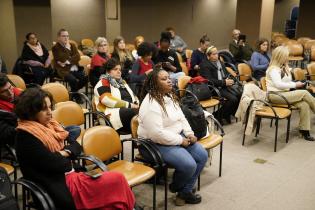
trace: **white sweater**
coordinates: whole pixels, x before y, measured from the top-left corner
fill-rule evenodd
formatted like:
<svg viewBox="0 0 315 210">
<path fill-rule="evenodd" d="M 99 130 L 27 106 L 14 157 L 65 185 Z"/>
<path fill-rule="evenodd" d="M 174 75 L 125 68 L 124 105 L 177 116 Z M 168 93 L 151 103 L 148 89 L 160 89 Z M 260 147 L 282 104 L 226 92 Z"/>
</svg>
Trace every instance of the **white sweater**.
<svg viewBox="0 0 315 210">
<path fill-rule="evenodd" d="M 148 138 L 157 143 L 164 145 L 181 145 L 183 138 L 180 134 L 183 130 L 184 135 L 194 134 L 179 105 L 173 103 L 172 99 L 168 97 L 164 97 L 166 112 L 167 110 L 167 116 L 157 101 L 153 99 L 149 101 L 149 95 L 147 94 L 140 107 L 139 114 L 139 118 L 138 136 L 144 138 Z"/>
<path fill-rule="evenodd" d="M 266 72 L 266 81 L 267 91 L 289 91 L 291 87 L 292 88 L 296 88 L 296 83 L 294 82 L 292 82 L 292 77 L 290 71 L 288 75 L 285 74 L 283 78 L 281 78 L 281 69 L 278 67 L 272 66 L 268 68 Z"/>
</svg>

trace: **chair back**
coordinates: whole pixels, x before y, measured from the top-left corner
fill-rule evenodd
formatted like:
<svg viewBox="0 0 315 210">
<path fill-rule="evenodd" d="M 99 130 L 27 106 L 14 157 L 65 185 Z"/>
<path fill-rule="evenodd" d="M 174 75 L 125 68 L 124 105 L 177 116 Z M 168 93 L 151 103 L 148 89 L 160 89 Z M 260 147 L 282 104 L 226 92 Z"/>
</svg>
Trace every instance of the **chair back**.
<svg viewBox="0 0 315 210">
<path fill-rule="evenodd" d="M 305 50 L 309 50 L 313 47 L 311 46 L 315 46 L 315 40 L 309 40 L 305 43 L 304 48 L 305 46 Z"/>
<path fill-rule="evenodd" d="M 266 81 L 266 77 L 263 77 L 260 79 L 261 89 L 266 92 L 267 90 Z"/>
<path fill-rule="evenodd" d="M 182 71 L 186 74 L 184 75 L 188 75 L 188 66 L 187 68 L 186 63 L 182 62 L 181 64 L 180 62 L 181 69 L 182 67 Z"/>
<path fill-rule="evenodd" d="M 83 67 L 84 67 L 85 72 L 88 76 L 89 74 L 89 73 L 91 62 L 91 58 L 89 56 L 85 55 L 81 55 L 80 58 L 79 65 Z"/>
<path fill-rule="evenodd" d="M 69 94 L 67 88 L 63 85 L 59 83 L 55 82 L 56 83 L 47 83 L 42 86 L 42 89 L 48 92 L 52 95 L 54 101 L 52 102 L 57 103 L 62 102 L 69 101 Z"/>
<path fill-rule="evenodd" d="M 308 74 L 311 75 L 310 78 L 310 80 L 313 80 L 311 81 L 315 80 L 315 63 L 312 63 L 308 65 L 307 68 Z"/>
<path fill-rule="evenodd" d="M 83 46 L 90 47 L 94 47 L 94 43 L 93 40 L 89 39 L 90 38 L 86 38 L 81 40 L 81 45 Z"/>
<path fill-rule="evenodd" d="M 135 115 L 131 120 L 131 132 L 132 138 L 138 138 L 137 130 L 138 130 L 139 123 L 138 119 L 138 115 Z"/>
<path fill-rule="evenodd" d="M 239 65 L 238 63 L 238 70 L 240 78 L 238 79 L 241 81 L 246 81 L 251 78 L 252 74 L 252 70 L 250 66 L 248 64 L 244 63 L 240 63 Z"/>
<path fill-rule="evenodd" d="M 193 51 L 194 50 L 186 49 L 185 54 L 186 52 L 186 57 L 187 59 L 191 59 Z"/>
<path fill-rule="evenodd" d="M 311 50 L 310 59 L 311 61 L 315 61 L 315 45 L 313 46 L 312 46 Z"/>
<path fill-rule="evenodd" d="M 303 69 L 299 68 L 294 68 L 293 71 L 293 75 L 295 80 L 301 80 L 299 81 L 304 80 L 306 79 L 305 73 L 306 75 L 306 73 Z"/>
<path fill-rule="evenodd" d="M 84 124 L 85 122 L 84 111 L 83 113 L 82 107 L 78 104 L 72 101 L 68 101 L 66 102 L 61 102 L 57 104 L 56 105 L 55 109 L 52 113 L 54 119 L 56 120 L 61 124 L 65 126 L 75 125 L 79 126 Z"/>
<path fill-rule="evenodd" d="M 303 48 L 302 44 L 301 44 L 297 42 L 290 42 L 292 43 L 288 43 L 286 44 L 289 50 L 290 56 L 302 56 L 303 54 Z"/>
<path fill-rule="evenodd" d="M 180 54 L 177 52 L 176 52 L 179 63 L 183 63 L 183 59 L 181 55 L 182 54 Z"/>
<path fill-rule="evenodd" d="M 311 40 L 311 38 L 307 37 L 301 37 L 297 39 L 297 43 L 298 42 L 304 46 L 307 41 Z"/>
<path fill-rule="evenodd" d="M 83 150 L 86 155 L 92 155 L 103 161 L 104 161 L 108 160 L 117 155 L 121 153 L 122 149 L 120 138 L 117 132 L 112 128 L 108 126 L 100 125 L 87 129 L 83 137 Z"/>
<path fill-rule="evenodd" d="M 7 74 L 8 79 L 12 82 L 14 86 L 23 90 L 27 89 L 26 88 L 26 85 L 24 81 L 20 76 L 11 74 Z"/>
</svg>

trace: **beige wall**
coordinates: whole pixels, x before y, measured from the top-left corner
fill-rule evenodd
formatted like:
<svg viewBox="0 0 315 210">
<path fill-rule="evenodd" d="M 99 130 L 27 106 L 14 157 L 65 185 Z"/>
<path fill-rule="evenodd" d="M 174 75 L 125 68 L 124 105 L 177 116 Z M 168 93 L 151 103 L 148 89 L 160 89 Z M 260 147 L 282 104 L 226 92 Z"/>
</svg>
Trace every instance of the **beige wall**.
<svg viewBox="0 0 315 210">
<path fill-rule="evenodd" d="M 6 62 L 9 73 L 11 71 L 15 62 L 17 58 L 18 53 L 17 55 L 16 34 L 15 25 L 14 14 L 13 1 L 11 0 L 1 0 L 0 3 L 0 29 L 1 33 L 0 40 L 0 55 L 4 58 L 2 59 Z"/>
<path fill-rule="evenodd" d="M 70 34 L 70 39 L 77 41 L 79 41 L 84 38 L 90 38 L 94 40 L 99 36 L 105 36 L 105 10 L 104 12 L 105 4 L 105 0 L 51 0 L 52 31 L 53 40 L 55 40 L 58 29 L 64 28 L 68 30 Z"/>
<path fill-rule="evenodd" d="M 274 14 L 274 10 L 275 0 L 263 0 L 262 3 L 262 7 L 260 25 L 260 29 L 259 38 L 266 38 L 270 40 L 271 38 L 272 27 Z"/>
<path fill-rule="evenodd" d="M 250 45 L 254 46 L 254 44 L 259 37 L 260 29 L 261 7 L 262 9 L 262 0 L 239 0 L 237 1 L 236 22 L 236 28 L 238 28 L 241 32 L 242 33 L 247 35 L 247 40 Z"/>
<path fill-rule="evenodd" d="M 109 8 L 107 8 L 107 1 L 105 0 L 105 12 L 106 28 L 106 37 L 109 42 L 112 43 L 115 38 L 116 37 L 120 35 L 121 35 L 121 13 L 120 0 L 116 1 L 118 2 L 117 8 L 118 6 L 118 18 L 117 20 L 111 19 L 109 19 L 106 15 Z"/>
<path fill-rule="evenodd" d="M 273 29 L 271 29 L 275 32 L 280 32 L 284 33 L 285 31 L 285 21 L 288 19 L 290 19 L 291 10 L 294 6 L 298 6 L 300 4 L 300 0 L 276 0 L 275 3 L 274 14 L 273 25 Z"/>
<path fill-rule="evenodd" d="M 230 38 L 231 31 L 234 27 L 235 23 L 236 5 L 236 0 L 196 0 L 174 0 L 170 1 L 166 0 L 153 0 L 149 1 L 143 0 L 133 0 L 131 1 L 121 1 L 121 24 L 122 34 L 125 38 L 127 42 L 133 42 L 134 37 L 138 35 L 143 35 L 147 41 L 155 41 L 159 40 L 161 31 L 165 29 L 165 27 L 170 26 L 175 27 L 177 34 L 181 36 L 187 43 L 190 49 L 198 48 L 200 37 L 205 33 L 207 33 L 213 44 L 220 48 L 227 48 Z"/>
<path fill-rule="evenodd" d="M 24 40 L 25 42 L 25 35 L 30 32 L 36 33 L 41 43 L 42 43 L 49 49 L 52 44 L 51 28 L 52 29 L 51 19 L 50 0 L 31 0 L 27 1 L 19 0 L 14 0 L 14 7 L 16 30 L 18 52 L 20 55 L 23 45 Z"/>
</svg>

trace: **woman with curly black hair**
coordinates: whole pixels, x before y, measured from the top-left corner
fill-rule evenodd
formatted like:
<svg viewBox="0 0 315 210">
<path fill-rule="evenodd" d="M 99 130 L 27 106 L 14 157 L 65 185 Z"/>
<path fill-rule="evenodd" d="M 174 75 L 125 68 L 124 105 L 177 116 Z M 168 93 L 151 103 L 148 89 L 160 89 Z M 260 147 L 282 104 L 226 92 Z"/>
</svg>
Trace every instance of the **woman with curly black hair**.
<svg viewBox="0 0 315 210">
<path fill-rule="evenodd" d="M 170 185 L 170 191 L 177 194 L 175 205 L 184 205 L 185 203 L 196 204 L 201 202 L 201 196 L 192 192 L 197 179 L 201 172 L 207 160 L 207 152 L 197 141 L 197 139 L 194 134 L 179 105 L 178 99 L 173 90 L 171 80 L 168 72 L 162 69 L 158 69 L 151 72 L 145 81 L 142 93 L 143 99 L 139 111 L 139 122 L 138 133 L 139 137 L 150 139 L 156 144 L 165 162 L 175 168 L 173 179 L 173 181 Z"/>
</svg>

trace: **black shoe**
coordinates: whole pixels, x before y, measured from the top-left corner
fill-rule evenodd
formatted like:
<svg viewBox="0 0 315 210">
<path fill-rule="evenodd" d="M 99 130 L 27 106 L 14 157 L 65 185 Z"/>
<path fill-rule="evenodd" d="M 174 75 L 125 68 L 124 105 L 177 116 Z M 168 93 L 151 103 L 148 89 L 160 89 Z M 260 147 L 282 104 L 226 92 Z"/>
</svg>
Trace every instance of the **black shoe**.
<svg viewBox="0 0 315 210">
<path fill-rule="evenodd" d="M 197 204 L 201 202 L 202 198 L 199 194 L 193 194 L 192 192 L 186 193 L 180 192 L 177 194 L 177 198 L 178 197 L 183 200 L 186 202 L 184 203 L 193 204 Z"/>
<path fill-rule="evenodd" d="M 307 130 L 300 130 L 300 132 L 302 135 L 304 139 L 304 140 L 311 141 L 315 141 L 315 138 L 311 136 L 309 131 Z"/>
</svg>

